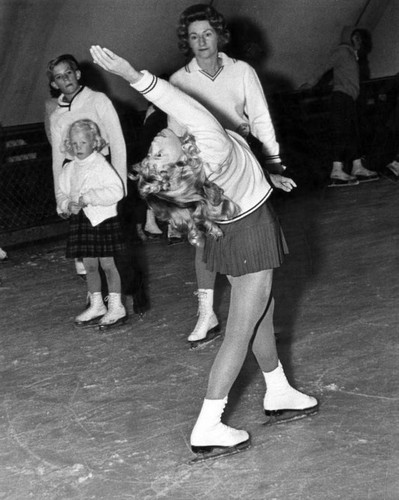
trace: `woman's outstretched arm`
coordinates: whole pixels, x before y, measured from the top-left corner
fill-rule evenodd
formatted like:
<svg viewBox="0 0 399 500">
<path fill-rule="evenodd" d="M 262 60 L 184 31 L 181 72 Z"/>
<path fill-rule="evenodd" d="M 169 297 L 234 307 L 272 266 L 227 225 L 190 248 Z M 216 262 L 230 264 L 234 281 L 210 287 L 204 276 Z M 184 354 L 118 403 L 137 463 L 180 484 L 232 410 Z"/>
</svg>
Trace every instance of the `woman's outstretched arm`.
<svg viewBox="0 0 399 500">
<path fill-rule="evenodd" d="M 117 55 L 107 48 L 102 48 L 97 45 L 93 45 L 90 49 L 91 55 L 95 64 L 107 71 L 123 78 L 131 84 L 135 84 L 142 78 L 143 74 L 135 69 L 129 62 Z"/>
</svg>

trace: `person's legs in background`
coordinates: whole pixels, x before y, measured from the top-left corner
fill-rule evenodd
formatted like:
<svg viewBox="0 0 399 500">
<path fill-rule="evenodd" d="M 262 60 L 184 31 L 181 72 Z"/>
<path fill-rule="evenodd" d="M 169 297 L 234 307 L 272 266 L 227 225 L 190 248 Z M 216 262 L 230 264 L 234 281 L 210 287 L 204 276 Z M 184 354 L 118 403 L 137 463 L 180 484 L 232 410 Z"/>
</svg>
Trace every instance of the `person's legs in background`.
<svg viewBox="0 0 399 500">
<path fill-rule="evenodd" d="M 333 165 L 331 170 L 329 187 L 352 186 L 359 184 L 359 182 L 355 176 L 348 174 L 345 170 L 345 163 L 348 159 L 350 152 L 353 147 L 351 143 L 353 127 L 352 121 L 353 121 L 352 113 L 355 105 L 353 99 L 348 95 L 342 92 L 333 91 L 331 99 L 331 115 L 333 146 Z"/>
<path fill-rule="evenodd" d="M 195 293 L 198 298 L 198 309 L 197 314 L 198 318 L 194 330 L 189 334 L 188 341 L 192 343 L 193 348 L 209 336 L 212 336 L 220 330 L 219 323 L 213 308 L 216 273 L 207 270 L 206 265 L 203 261 L 203 247 L 196 247 L 195 260 L 195 269 L 198 289 Z"/>
</svg>

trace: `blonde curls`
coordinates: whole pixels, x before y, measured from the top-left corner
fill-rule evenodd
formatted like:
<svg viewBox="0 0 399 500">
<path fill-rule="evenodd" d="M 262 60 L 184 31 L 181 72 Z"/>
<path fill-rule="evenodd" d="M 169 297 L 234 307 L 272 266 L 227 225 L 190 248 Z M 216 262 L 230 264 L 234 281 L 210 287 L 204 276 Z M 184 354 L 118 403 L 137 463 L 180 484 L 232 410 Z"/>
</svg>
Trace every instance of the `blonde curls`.
<svg viewBox="0 0 399 500">
<path fill-rule="evenodd" d="M 187 234 L 189 241 L 194 245 L 200 245 L 204 233 L 216 238 L 222 237 L 223 233 L 215 221 L 230 219 L 238 213 L 239 207 L 231 200 L 225 196 L 222 189 L 214 183 L 209 181 L 206 176 L 203 162 L 199 156 L 199 151 L 192 135 L 186 134 L 181 140 L 185 156 L 184 161 L 160 166 L 151 162 L 149 158 L 144 159 L 137 169 L 138 175 L 138 186 L 141 196 L 145 198 L 160 220 L 170 221 L 177 230 Z"/>
<path fill-rule="evenodd" d="M 101 135 L 100 129 L 97 124 L 93 121 L 89 119 L 81 119 L 72 123 L 69 127 L 67 137 L 64 142 L 64 151 L 72 156 L 73 156 L 73 150 L 71 142 L 71 133 L 74 131 L 81 131 L 87 134 L 94 142 L 94 150 L 100 151 L 108 144 Z"/>
</svg>

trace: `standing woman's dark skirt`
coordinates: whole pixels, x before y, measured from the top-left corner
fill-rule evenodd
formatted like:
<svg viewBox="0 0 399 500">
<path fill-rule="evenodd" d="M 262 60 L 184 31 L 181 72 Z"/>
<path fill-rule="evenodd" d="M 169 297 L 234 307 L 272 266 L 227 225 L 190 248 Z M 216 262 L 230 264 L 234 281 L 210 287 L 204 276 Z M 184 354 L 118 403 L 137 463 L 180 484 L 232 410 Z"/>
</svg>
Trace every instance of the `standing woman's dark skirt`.
<svg viewBox="0 0 399 500">
<path fill-rule="evenodd" d="M 224 234 L 221 238 L 215 239 L 208 235 L 205 242 L 204 253 L 204 261 L 208 270 L 213 272 L 217 272 L 235 277 L 268 269 L 278 268 L 282 263 L 286 254 L 288 254 L 288 249 L 279 221 L 270 203 L 266 201 L 261 207 L 244 218 L 228 224 L 219 224 Z"/>
<path fill-rule="evenodd" d="M 108 219 L 93 227 L 82 209 L 77 215 L 72 215 L 70 219 L 69 235 L 67 242 L 66 257 L 71 258 L 98 257 L 115 257 L 117 253 L 127 250 L 124 236 L 122 232 L 118 216 Z"/>
</svg>

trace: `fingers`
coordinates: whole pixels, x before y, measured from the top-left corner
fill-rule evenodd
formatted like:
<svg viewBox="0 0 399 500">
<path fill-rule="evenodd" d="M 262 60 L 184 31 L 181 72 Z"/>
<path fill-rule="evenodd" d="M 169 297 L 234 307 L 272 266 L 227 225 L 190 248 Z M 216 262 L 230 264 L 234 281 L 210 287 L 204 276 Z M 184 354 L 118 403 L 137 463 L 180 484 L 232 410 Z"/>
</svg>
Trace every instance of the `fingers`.
<svg viewBox="0 0 399 500">
<path fill-rule="evenodd" d="M 114 53 L 108 49 L 102 48 L 98 45 L 93 45 L 90 49 L 90 53 L 93 59 L 94 63 L 106 70 L 109 70 L 109 65 L 115 57 Z"/>
</svg>

